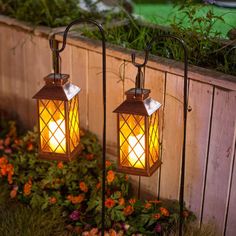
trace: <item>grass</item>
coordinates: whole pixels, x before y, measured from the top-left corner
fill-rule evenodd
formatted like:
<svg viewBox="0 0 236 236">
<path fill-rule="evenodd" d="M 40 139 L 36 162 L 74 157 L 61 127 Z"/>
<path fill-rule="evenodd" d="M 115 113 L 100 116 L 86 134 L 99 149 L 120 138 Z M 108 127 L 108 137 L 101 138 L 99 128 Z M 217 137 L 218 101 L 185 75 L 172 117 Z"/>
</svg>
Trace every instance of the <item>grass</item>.
<svg viewBox="0 0 236 236">
<path fill-rule="evenodd" d="M 63 236 L 72 236 L 72 234 L 65 230 L 65 223 L 62 217 L 61 218 L 61 213 L 59 209 L 55 209 L 50 211 L 43 211 L 40 209 L 33 209 L 26 205 L 21 204 L 12 200 L 9 200 L 8 196 L 9 192 L 6 186 L 0 185 L 1 190 L 0 195 L 0 235 L 3 236 L 33 236 L 31 235 L 38 236 L 54 236 L 58 235 Z"/>
</svg>

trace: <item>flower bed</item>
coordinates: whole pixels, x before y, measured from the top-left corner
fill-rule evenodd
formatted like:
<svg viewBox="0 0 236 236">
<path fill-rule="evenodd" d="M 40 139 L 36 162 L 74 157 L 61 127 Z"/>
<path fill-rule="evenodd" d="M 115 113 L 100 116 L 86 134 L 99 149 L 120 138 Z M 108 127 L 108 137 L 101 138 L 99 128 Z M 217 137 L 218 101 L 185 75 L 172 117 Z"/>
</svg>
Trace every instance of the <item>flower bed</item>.
<svg viewBox="0 0 236 236">
<path fill-rule="evenodd" d="M 57 207 L 61 208 L 61 215 L 65 220 L 68 229 L 83 235 L 98 235 L 101 222 L 101 175 L 99 158 L 101 152 L 101 148 L 95 136 L 88 132 L 81 132 L 81 140 L 83 147 L 83 151 L 75 161 L 68 162 L 44 161 L 37 159 L 37 135 L 34 131 L 30 131 L 26 134 L 20 137 L 17 134 L 15 122 L 1 122 L 0 143 L 0 185 L 7 184 L 10 198 L 31 206 L 33 208 L 41 208 L 41 210 L 45 210 Z M 132 196 L 130 192 L 128 176 L 116 172 L 112 163 L 108 160 L 106 163 L 107 170 L 106 185 L 106 221 L 105 223 L 108 235 L 131 235 L 139 233 L 146 235 L 153 235 L 154 231 L 157 233 L 175 231 L 179 217 L 178 203 L 171 201 L 161 201 L 154 199 L 151 201 L 141 201 Z M 184 215 L 186 222 L 191 221 L 194 217 L 189 211 L 185 210 Z"/>
</svg>

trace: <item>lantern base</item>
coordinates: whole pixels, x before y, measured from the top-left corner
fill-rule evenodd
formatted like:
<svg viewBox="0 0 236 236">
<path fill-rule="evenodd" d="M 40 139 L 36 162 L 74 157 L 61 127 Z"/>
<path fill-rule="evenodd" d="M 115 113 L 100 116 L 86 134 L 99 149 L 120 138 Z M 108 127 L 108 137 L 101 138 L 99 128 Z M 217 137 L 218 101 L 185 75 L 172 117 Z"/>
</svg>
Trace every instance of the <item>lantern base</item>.
<svg viewBox="0 0 236 236">
<path fill-rule="evenodd" d="M 123 173 L 133 175 L 144 176 L 149 177 L 160 167 L 162 163 L 161 161 L 157 161 L 152 167 L 147 170 L 148 169 L 143 169 L 131 167 L 126 167 L 122 166 L 119 164 L 118 163 L 117 171 Z"/>
<path fill-rule="evenodd" d="M 71 161 L 75 159 L 80 152 L 81 154 L 82 148 L 81 144 L 80 146 L 79 144 L 73 151 L 72 153 L 68 154 L 53 153 L 47 152 L 39 152 L 38 157 L 40 159 L 47 160 L 52 161 L 50 160 L 63 161 Z"/>
</svg>

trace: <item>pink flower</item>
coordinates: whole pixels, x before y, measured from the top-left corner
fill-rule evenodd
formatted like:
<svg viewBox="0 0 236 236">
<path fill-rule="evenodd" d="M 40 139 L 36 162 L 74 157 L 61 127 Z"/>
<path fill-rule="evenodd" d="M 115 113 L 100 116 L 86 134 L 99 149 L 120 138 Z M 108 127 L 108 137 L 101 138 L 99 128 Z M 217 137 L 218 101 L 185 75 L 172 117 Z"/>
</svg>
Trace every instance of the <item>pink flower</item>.
<svg viewBox="0 0 236 236">
<path fill-rule="evenodd" d="M 70 219 L 74 221 L 78 220 L 80 216 L 80 214 L 78 210 L 74 210 L 69 216 Z"/>
</svg>

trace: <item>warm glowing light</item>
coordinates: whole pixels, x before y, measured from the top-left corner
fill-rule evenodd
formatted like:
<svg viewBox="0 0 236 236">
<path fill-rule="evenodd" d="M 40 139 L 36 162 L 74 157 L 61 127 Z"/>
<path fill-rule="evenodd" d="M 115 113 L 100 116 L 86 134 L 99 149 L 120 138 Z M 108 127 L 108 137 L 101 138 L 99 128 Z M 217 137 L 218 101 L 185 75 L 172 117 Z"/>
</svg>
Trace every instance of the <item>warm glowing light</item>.
<svg viewBox="0 0 236 236">
<path fill-rule="evenodd" d="M 49 145 L 52 150 L 57 153 L 65 153 L 66 147 L 65 130 L 65 121 L 61 119 L 60 119 L 55 122 L 56 121 L 50 121 L 49 124 Z"/>
<path fill-rule="evenodd" d="M 130 135 L 128 139 L 129 146 L 128 149 L 129 154 L 128 159 L 131 165 L 132 166 L 136 168 L 144 168 L 145 166 L 145 150 L 144 152 L 145 144 L 145 138 L 143 134 L 138 134 L 140 135 L 134 136 Z"/>
</svg>

